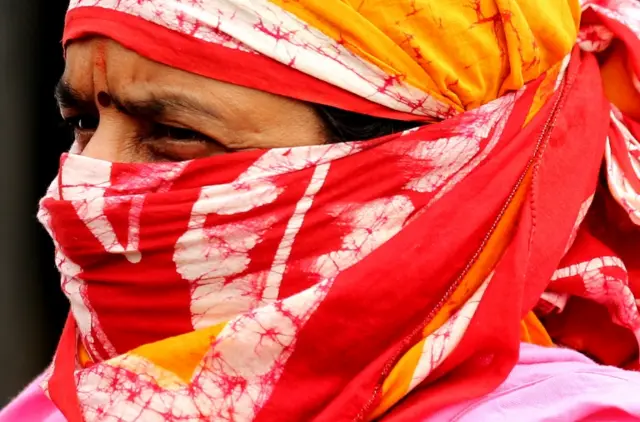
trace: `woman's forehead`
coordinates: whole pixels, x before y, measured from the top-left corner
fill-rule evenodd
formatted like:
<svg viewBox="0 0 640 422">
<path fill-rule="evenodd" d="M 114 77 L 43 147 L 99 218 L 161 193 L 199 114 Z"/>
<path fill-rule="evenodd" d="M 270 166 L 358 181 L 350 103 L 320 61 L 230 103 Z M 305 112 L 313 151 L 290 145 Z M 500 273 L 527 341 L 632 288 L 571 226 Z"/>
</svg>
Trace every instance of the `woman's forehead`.
<svg viewBox="0 0 640 422">
<path fill-rule="evenodd" d="M 111 40 L 104 38 L 91 38 L 75 41 L 68 46 L 66 52 L 66 62 L 64 74 L 64 79 L 78 90 L 89 87 L 77 85 L 91 85 L 102 82 L 108 85 L 116 84 L 129 85 L 133 83 L 148 82 L 155 80 L 163 80 L 167 83 L 169 78 L 180 79 L 188 82 L 190 75 L 152 61 L 145 58 Z"/>
<path fill-rule="evenodd" d="M 84 103 L 94 102 L 98 93 L 104 91 L 114 99 L 116 104 L 131 105 L 130 109 L 148 109 L 150 105 L 161 104 L 164 112 L 174 115 L 189 115 L 191 119 L 199 118 L 206 119 L 214 118 L 228 121 L 251 113 L 252 119 L 244 119 L 244 126 L 258 127 L 266 121 L 278 121 L 286 116 L 288 125 L 299 118 L 308 118 L 310 108 L 299 101 L 257 90 L 212 79 L 159 63 L 142 56 L 124 47 L 112 40 L 104 38 L 91 38 L 71 42 L 67 48 L 67 59 L 65 71 L 59 85 L 58 94 L 70 93 Z M 66 95 L 58 95 L 59 102 L 64 106 L 64 102 L 59 100 Z"/>
<path fill-rule="evenodd" d="M 100 91 L 104 91 L 117 98 L 141 102 L 154 98 L 176 98 L 180 97 L 196 99 L 201 102 L 209 103 L 217 98 L 228 98 L 240 95 L 244 97 L 261 94 L 257 91 L 246 89 L 240 90 L 232 85 L 220 82 L 155 62 L 127 49 L 116 42 L 105 38 L 92 38 L 71 43 L 67 48 L 66 65 L 61 83 L 75 92 L 90 97 L 95 95 Z"/>
<path fill-rule="evenodd" d="M 154 61 L 124 47 L 111 39 L 97 37 L 74 41 L 67 46 L 66 63 L 63 80 L 77 91 L 93 91 L 97 89 L 95 85 L 114 93 L 125 92 L 132 94 L 139 90 L 152 91 L 156 94 L 174 96 L 181 92 L 186 94 L 191 93 L 200 97 L 214 97 L 229 101 L 238 97 L 250 97 L 254 100 L 277 98 L 284 101 L 285 99 L 271 94 L 201 76 Z"/>
</svg>

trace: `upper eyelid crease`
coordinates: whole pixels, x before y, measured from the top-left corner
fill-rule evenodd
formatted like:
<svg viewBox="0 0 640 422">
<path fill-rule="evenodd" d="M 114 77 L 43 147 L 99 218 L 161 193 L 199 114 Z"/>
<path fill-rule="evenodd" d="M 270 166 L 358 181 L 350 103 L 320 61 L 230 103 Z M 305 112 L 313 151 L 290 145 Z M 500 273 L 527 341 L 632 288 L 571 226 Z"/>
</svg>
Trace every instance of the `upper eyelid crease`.
<svg viewBox="0 0 640 422">
<path fill-rule="evenodd" d="M 113 96 L 112 97 L 115 106 L 123 113 L 134 116 L 139 116 L 150 119 L 162 119 L 171 114 L 185 114 L 190 115 L 197 114 L 206 117 L 217 119 L 219 118 L 216 113 L 195 101 L 185 97 L 181 96 L 167 94 L 161 97 L 157 97 L 153 95 L 146 99 L 135 100 L 123 99 Z"/>
<path fill-rule="evenodd" d="M 114 105 L 120 112 L 132 116 L 138 116 L 150 119 L 154 119 L 162 117 L 165 113 L 166 106 L 162 101 L 154 99 L 137 101 L 125 101 L 118 98 L 119 97 L 112 96 L 111 98 Z"/>
</svg>

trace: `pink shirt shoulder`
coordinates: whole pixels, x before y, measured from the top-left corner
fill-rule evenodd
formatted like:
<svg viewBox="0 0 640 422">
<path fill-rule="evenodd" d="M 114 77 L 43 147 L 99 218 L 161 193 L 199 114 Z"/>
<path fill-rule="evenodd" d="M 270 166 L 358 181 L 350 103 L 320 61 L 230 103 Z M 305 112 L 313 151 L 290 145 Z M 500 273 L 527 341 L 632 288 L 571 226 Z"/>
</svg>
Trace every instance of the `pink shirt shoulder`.
<svg viewBox="0 0 640 422">
<path fill-rule="evenodd" d="M 489 421 L 496 422 L 532 422 L 613 421 L 617 422 L 640 421 L 640 372 L 625 371 L 618 368 L 598 365 L 583 355 L 572 350 L 556 348 L 544 348 L 527 344 L 522 344 L 518 363 L 506 381 L 494 392 L 482 398 L 450 407 L 426 418 L 424 422 L 446 421 L 465 422 Z"/>
<path fill-rule="evenodd" d="M 24 389 L 23 392 L 17 397 L 5 408 L 0 413 L 0 422 L 20 422 L 24 421 L 43 422 L 66 422 L 65 418 L 58 410 L 53 403 L 44 393 L 40 386 L 40 377 Z"/>
<path fill-rule="evenodd" d="M 505 382 L 494 392 L 482 398 L 452 406 L 427 417 L 423 422 L 447 421 L 466 422 L 489 421 L 549 422 L 556 421 L 640 421 L 640 372 L 632 372 L 598 365 L 582 355 L 571 350 L 544 348 L 522 344 L 519 362 Z M 64 422 L 65 418 L 45 395 L 36 380 L 30 385 L 8 406 L 0 412 L 0 422 Z"/>
</svg>

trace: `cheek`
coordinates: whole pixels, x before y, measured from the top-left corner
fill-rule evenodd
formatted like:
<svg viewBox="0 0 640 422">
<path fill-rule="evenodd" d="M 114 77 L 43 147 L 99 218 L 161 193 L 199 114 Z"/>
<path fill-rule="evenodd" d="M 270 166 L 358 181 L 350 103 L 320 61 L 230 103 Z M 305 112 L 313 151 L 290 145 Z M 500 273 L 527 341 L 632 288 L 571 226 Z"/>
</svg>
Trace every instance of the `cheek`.
<svg viewBox="0 0 640 422">
<path fill-rule="evenodd" d="M 327 143 L 328 138 L 323 127 L 312 121 L 306 121 L 302 122 L 291 122 L 287 125 L 284 124 L 270 131 L 267 137 L 270 144 L 267 148 L 306 146 L 321 145 Z"/>
<path fill-rule="evenodd" d="M 236 132 L 235 134 L 245 147 L 258 148 L 262 149 L 288 147 L 320 145 L 327 143 L 328 139 L 324 126 L 317 116 L 313 113 L 297 113 L 293 114 L 286 114 L 264 122 L 259 130 L 255 132 L 241 131 Z"/>
<path fill-rule="evenodd" d="M 325 127 L 323 123 L 315 111 L 306 105 L 297 108 L 292 112 L 288 114 L 286 118 L 279 127 L 280 136 L 279 139 L 283 146 L 305 146 L 325 144 L 328 139 Z"/>
<path fill-rule="evenodd" d="M 267 148 L 288 147 L 323 144 L 326 139 L 322 121 L 313 107 L 303 102 L 241 87 L 235 86 L 223 87 L 218 85 L 215 94 L 213 89 L 208 90 L 209 99 L 224 115 L 225 128 L 232 141 L 230 147 L 235 148 L 239 146 L 243 148 Z"/>
</svg>

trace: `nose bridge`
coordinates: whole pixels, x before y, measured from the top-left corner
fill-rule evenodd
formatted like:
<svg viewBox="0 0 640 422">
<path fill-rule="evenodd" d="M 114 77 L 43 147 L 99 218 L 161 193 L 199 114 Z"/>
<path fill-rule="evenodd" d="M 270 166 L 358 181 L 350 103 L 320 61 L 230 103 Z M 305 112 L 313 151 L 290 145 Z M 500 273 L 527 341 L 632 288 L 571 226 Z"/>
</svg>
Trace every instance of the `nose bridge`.
<svg viewBox="0 0 640 422">
<path fill-rule="evenodd" d="M 122 129 L 124 125 L 118 124 L 117 119 L 111 118 L 101 118 L 99 125 L 91 138 L 87 144 L 83 149 L 81 155 L 92 158 L 106 161 L 117 162 L 124 161 L 122 152 L 125 148 L 125 135 Z"/>
</svg>

